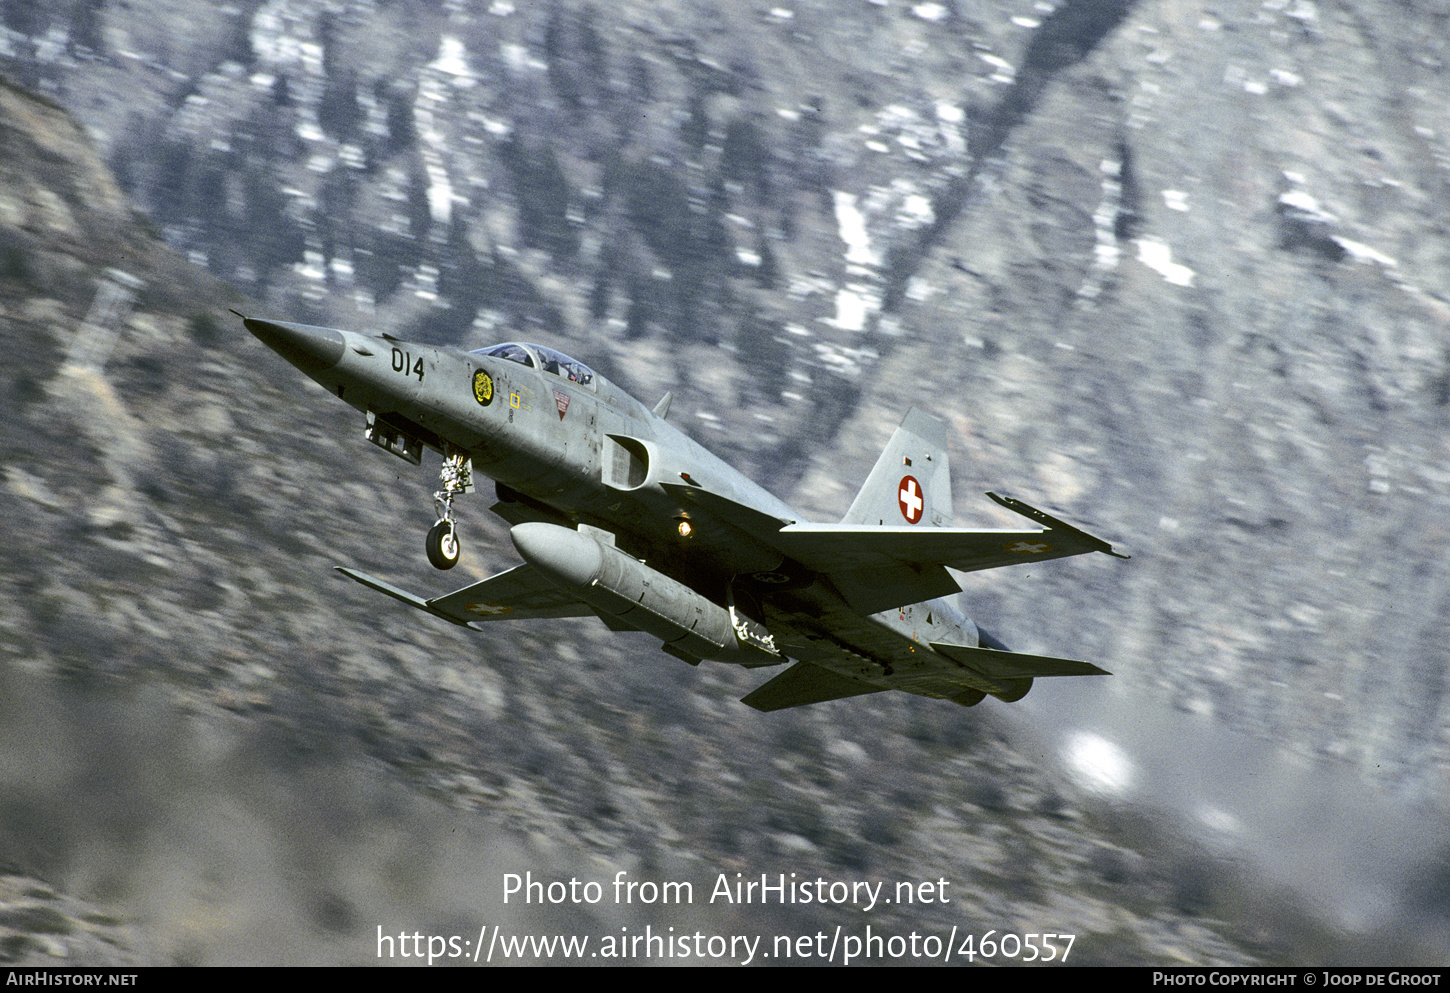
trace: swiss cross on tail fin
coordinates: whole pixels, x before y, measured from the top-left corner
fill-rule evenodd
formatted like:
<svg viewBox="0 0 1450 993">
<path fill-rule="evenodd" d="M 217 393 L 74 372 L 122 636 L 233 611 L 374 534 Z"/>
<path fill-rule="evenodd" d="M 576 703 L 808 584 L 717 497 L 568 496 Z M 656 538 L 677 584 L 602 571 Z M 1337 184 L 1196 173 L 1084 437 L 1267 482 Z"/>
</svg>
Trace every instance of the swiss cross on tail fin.
<svg viewBox="0 0 1450 993">
<path fill-rule="evenodd" d="M 903 518 L 910 524 L 915 524 L 921 519 L 925 504 L 924 496 L 917 480 L 912 475 L 905 475 L 899 484 L 898 497 L 898 504 Z"/>
<path fill-rule="evenodd" d="M 947 426 L 916 408 L 911 408 L 889 442 L 841 523 L 882 526 L 919 525 L 943 527 L 950 525 L 952 513 Z"/>
</svg>

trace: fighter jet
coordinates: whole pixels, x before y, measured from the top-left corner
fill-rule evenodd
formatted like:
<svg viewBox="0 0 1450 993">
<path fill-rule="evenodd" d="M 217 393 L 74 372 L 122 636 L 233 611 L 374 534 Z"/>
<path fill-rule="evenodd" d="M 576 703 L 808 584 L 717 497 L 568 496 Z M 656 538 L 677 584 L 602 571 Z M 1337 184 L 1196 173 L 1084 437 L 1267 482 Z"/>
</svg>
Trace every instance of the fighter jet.
<svg viewBox="0 0 1450 993">
<path fill-rule="evenodd" d="M 948 570 L 970 572 L 1097 551 L 1123 559 L 1108 543 L 1013 498 L 987 495 L 1039 527 L 1022 530 L 954 528 L 945 424 L 916 408 L 910 409 L 840 523 L 813 523 L 666 422 L 671 393 L 650 409 L 579 361 L 543 345 L 512 342 L 468 352 L 371 334 L 239 317 L 255 337 L 365 416 L 365 439 L 417 466 L 428 448 L 442 456 L 436 520 L 424 541 L 428 560 L 439 569 L 451 569 L 461 557 L 454 499 L 473 490 L 475 472 L 493 479 L 498 500 L 490 509 L 507 522 L 522 564 L 442 596 L 424 598 L 349 567 L 342 574 L 428 614 L 476 630 L 496 621 L 596 617 L 614 631 L 642 631 L 660 639 L 664 651 L 695 666 L 706 659 L 752 668 L 788 666 L 742 699 L 763 712 L 893 689 L 972 706 L 990 695 L 1009 703 L 1023 698 L 1037 677 L 1109 674 L 1088 662 L 1010 652 L 949 601 L 962 589 Z"/>
</svg>

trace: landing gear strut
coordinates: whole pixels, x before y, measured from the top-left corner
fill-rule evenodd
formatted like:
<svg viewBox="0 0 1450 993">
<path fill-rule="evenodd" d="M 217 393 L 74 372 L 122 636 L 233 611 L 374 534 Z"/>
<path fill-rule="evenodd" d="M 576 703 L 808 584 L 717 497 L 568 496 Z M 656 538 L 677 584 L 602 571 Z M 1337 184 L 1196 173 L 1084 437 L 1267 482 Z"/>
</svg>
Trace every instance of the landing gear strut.
<svg viewBox="0 0 1450 993">
<path fill-rule="evenodd" d="M 425 544 L 429 561 L 436 569 L 447 570 L 457 564 L 462 552 L 452 511 L 452 503 L 455 496 L 473 490 L 471 459 L 463 453 L 450 447 L 446 450 L 440 473 L 441 490 L 434 492 L 435 509 L 439 518 L 428 533 Z"/>
</svg>

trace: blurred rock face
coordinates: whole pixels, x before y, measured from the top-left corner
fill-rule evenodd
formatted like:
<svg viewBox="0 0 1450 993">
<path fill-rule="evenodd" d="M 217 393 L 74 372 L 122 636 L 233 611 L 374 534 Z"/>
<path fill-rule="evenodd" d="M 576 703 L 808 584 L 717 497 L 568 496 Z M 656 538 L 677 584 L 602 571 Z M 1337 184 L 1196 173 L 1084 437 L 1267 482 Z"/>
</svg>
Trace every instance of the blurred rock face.
<svg viewBox="0 0 1450 993">
<path fill-rule="evenodd" d="M 5 72 L 56 102 L 0 87 L 5 486 L 0 642 L 9 662 L 84 693 L 156 689 L 206 723 L 252 722 L 307 755 L 359 741 L 364 759 L 504 819 L 623 860 L 664 858 L 640 839 L 736 858 L 805 851 L 826 870 L 909 874 L 939 856 L 982 887 L 1026 906 L 1054 891 L 1161 897 L 1149 918 L 1236 918 L 1241 884 L 1215 867 L 1217 839 L 1248 847 L 1231 769 L 1199 748 L 1265 756 L 1306 770 L 1287 791 L 1361 795 L 1439 824 L 1450 800 L 1450 719 L 1444 694 L 1450 590 L 1446 552 L 1448 13 L 1433 4 L 1257 2 L 1212 9 L 1075 1 L 969 10 L 955 4 L 796 4 L 767 10 L 510 4 L 5 5 Z M 967 608 L 1014 647 L 1099 660 L 1117 675 L 1026 763 L 1000 742 L 1030 733 L 991 710 L 860 700 L 759 721 L 731 703 L 753 680 L 677 667 L 590 627 L 525 631 L 506 642 L 465 639 L 386 612 L 325 578 L 340 561 L 392 575 L 415 568 L 428 482 L 355 454 L 359 428 L 221 320 L 237 286 L 278 316 L 472 346 L 532 337 L 577 354 L 647 399 L 674 389 L 673 420 L 820 519 L 837 518 L 900 415 L 911 403 L 952 420 L 960 522 L 995 523 L 968 494 L 994 488 L 1056 507 L 1135 555 L 971 577 Z M 91 887 L 75 860 L 96 822 L 55 821 L 50 789 L 25 791 L 38 754 L 7 771 L 7 836 L 16 868 Z M 1379 873 L 1415 920 L 1443 920 L 1444 852 L 1407 852 Z M 1042 850 L 1006 851 L 976 824 L 1024 825 L 1082 804 L 1111 827 L 1098 846 L 1042 827 Z M 1152 925 L 1104 959 L 1156 961 L 1168 943 Z M 344 887 L 319 883 L 322 917 L 357 938 Z M 1141 838 L 1135 803 L 1198 826 Z M 1281 955 L 1273 925 L 1234 936 L 1240 954 Z M 1225 770 L 1182 790 L 1155 787 L 1166 768 Z M 183 795 L 197 772 L 176 766 L 141 796 Z M 1374 936 L 1381 912 L 1372 906 L 1331 928 Z M 973 755 L 975 777 L 959 791 L 948 770 Z"/>
</svg>

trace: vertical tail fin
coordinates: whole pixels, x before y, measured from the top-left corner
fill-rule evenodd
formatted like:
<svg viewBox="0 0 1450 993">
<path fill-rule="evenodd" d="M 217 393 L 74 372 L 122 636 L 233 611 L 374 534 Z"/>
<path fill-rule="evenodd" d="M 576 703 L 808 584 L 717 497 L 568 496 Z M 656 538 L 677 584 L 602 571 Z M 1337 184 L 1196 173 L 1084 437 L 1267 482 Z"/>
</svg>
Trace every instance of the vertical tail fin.
<svg viewBox="0 0 1450 993">
<path fill-rule="evenodd" d="M 944 423 L 914 407 L 908 412 L 889 442 L 841 523 L 845 524 L 949 526 L 953 517 L 948 450 L 948 430 Z"/>
</svg>

